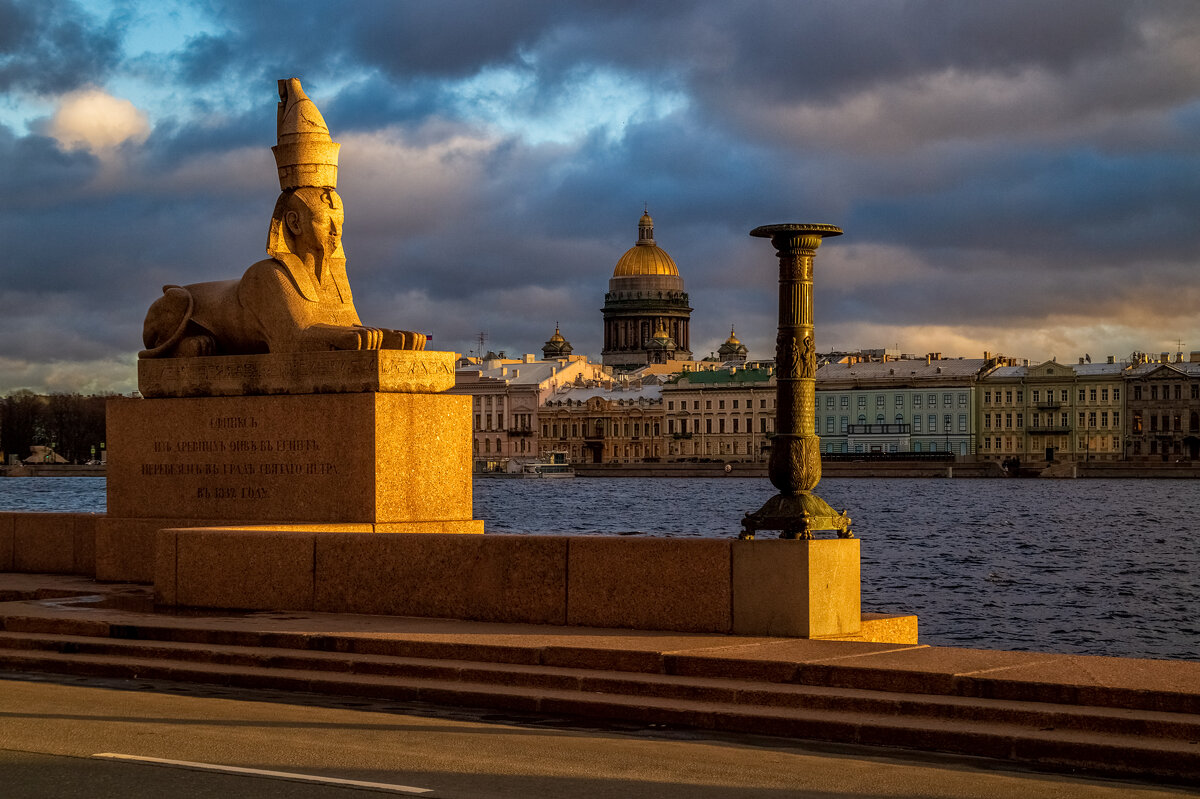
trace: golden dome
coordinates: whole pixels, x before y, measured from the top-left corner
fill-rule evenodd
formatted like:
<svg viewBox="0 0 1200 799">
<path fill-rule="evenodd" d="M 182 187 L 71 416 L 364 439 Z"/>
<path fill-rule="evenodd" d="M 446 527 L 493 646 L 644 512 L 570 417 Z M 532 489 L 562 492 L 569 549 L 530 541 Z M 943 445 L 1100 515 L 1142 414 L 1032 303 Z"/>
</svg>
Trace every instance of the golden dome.
<svg viewBox="0 0 1200 799">
<path fill-rule="evenodd" d="M 734 331 L 734 327 L 731 327 L 731 331 L 729 337 L 725 343 L 732 345 L 737 345 L 741 343 L 737 338 Z"/>
<path fill-rule="evenodd" d="M 678 268 L 672 258 L 664 251 L 657 246 L 653 237 L 653 220 L 647 211 L 639 220 L 639 237 L 635 246 L 626 251 L 614 268 L 613 277 L 662 275 L 663 276 L 679 276 Z"/>
</svg>

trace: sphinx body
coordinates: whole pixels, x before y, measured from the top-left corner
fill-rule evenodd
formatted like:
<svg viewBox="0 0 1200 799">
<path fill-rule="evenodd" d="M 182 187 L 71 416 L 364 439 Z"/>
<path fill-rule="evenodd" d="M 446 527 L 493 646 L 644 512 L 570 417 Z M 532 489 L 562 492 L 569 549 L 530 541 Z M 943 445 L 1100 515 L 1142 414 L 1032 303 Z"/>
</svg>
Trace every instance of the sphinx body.
<svg viewBox="0 0 1200 799">
<path fill-rule="evenodd" d="M 251 265 L 239 279 L 163 287 L 163 295 L 150 306 L 143 328 L 142 358 L 256 354 L 323 350 L 396 349 L 423 350 L 427 338 L 419 333 L 363 326 L 352 301 L 341 242 L 344 208 L 335 188 L 338 145 L 330 140 L 323 118 L 295 78 L 279 82 L 278 145 L 274 148 L 282 191 L 271 220 L 266 251 L 270 257 Z"/>
</svg>

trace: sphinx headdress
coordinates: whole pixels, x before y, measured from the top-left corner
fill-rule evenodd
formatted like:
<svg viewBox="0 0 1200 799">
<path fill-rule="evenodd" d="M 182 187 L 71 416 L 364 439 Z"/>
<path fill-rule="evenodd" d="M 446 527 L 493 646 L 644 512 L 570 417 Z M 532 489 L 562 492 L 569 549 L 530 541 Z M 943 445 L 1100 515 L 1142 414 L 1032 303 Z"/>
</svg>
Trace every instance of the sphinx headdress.
<svg viewBox="0 0 1200 799">
<path fill-rule="evenodd" d="M 332 141 L 328 128 L 318 108 L 305 93 L 298 78 L 278 80 L 280 100 L 277 112 L 277 145 L 272 148 L 276 161 L 280 186 L 283 191 L 303 187 L 336 188 L 339 144 Z"/>
</svg>

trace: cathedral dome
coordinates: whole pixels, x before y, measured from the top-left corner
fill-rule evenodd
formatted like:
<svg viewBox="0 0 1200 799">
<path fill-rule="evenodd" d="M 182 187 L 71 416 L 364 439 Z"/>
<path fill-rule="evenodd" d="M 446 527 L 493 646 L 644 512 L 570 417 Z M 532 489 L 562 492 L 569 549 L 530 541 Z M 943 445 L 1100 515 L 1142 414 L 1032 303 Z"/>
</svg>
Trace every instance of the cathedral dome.
<svg viewBox="0 0 1200 799">
<path fill-rule="evenodd" d="M 679 276 L 678 269 L 674 261 L 667 253 L 657 246 L 653 237 L 653 221 L 647 211 L 639 221 L 639 237 L 635 246 L 626 251 L 614 268 L 613 277 L 654 276 Z"/>
<path fill-rule="evenodd" d="M 561 334 L 557 323 L 554 334 L 545 344 L 543 348 L 543 355 L 545 360 L 551 360 L 559 358 L 571 356 L 573 349 L 571 345 Z"/>
</svg>

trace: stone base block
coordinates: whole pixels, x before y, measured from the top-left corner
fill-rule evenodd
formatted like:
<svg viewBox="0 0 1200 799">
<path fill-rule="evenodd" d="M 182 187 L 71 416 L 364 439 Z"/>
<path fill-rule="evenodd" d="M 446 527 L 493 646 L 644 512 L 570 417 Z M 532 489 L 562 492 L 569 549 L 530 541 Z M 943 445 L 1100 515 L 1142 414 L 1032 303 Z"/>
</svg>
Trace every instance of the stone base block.
<svg viewBox="0 0 1200 799">
<path fill-rule="evenodd" d="M 377 533 L 373 535 L 329 534 L 316 537 L 314 607 L 320 611 L 463 619 L 480 621 L 550 624 L 566 624 L 567 539 L 563 537 L 524 536 L 390 535 Z"/>
<path fill-rule="evenodd" d="M 855 635 L 861 629 L 860 540 L 838 539 L 791 540 L 769 539 L 732 542 L 732 561 L 733 633 L 749 635 L 816 637 Z"/>
<path fill-rule="evenodd" d="M 155 399 L 115 398 L 108 403 L 108 515 L 120 519 L 214 520 L 218 523 L 339 523 L 406 524 L 414 522 L 458 522 L 472 517 L 470 397 L 444 394 L 361 393 Z"/>
<path fill-rule="evenodd" d="M 365 350 L 282 353 L 236 356 L 142 359 L 138 361 L 138 382 L 141 395 L 151 398 L 333 393 L 441 393 L 453 387 L 455 353 L 439 351 Z"/>
<path fill-rule="evenodd" d="M 390 533 L 394 534 L 441 533 L 481 535 L 484 531 L 484 523 L 480 520 L 413 522 L 374 525 L 369 523 L 256 525 L 249 523 L 230 525 L 222 520 L 206 519 L 186 520 L 186 526 L 177 519 L 119 519 L 101 516 L 96 523 L 95 550 L 95 576 L 100 580 L 120 582 L 157 583 L 160 576 L 159 559 L 162 555 L 157 538 L 158 531 L 166 529 L 219 528 L 252 532 L 261 534 L 268 531 L 324 533 Z M 174 598 L 167 604 L 176 604 Z"/>
<path fill-rule="evenodd" d="M 577 625 L 700 632 L 729 632 L 731 628 L 730 607 L 730 540 L 637 539 L 602 537 L 573 537 L 570 545 L 567 623 Z"/>
<path fill-rule="evenodd" d="M 0 513 L 0 572 L 13 571 L 14 539 L 15 519 L 17 514 L 11 513 Z"/>
<path fill-rule="evenodd" d="M 914 645 L 918 644 L 918 619 L 917 615 L 864 613 L 862 617 L 862 624 L 858 633 L 852 635 L 834 636 L 827 637 L 828 640 Z"/>
<path fill-rule="evenodd" d="M 0 571 L 9 571 L 31 573 L 93 574 L 95 566 L 95 528 L 100 515 L 80 513 L 14 512 L 0 514 Z"/>
</svg>

